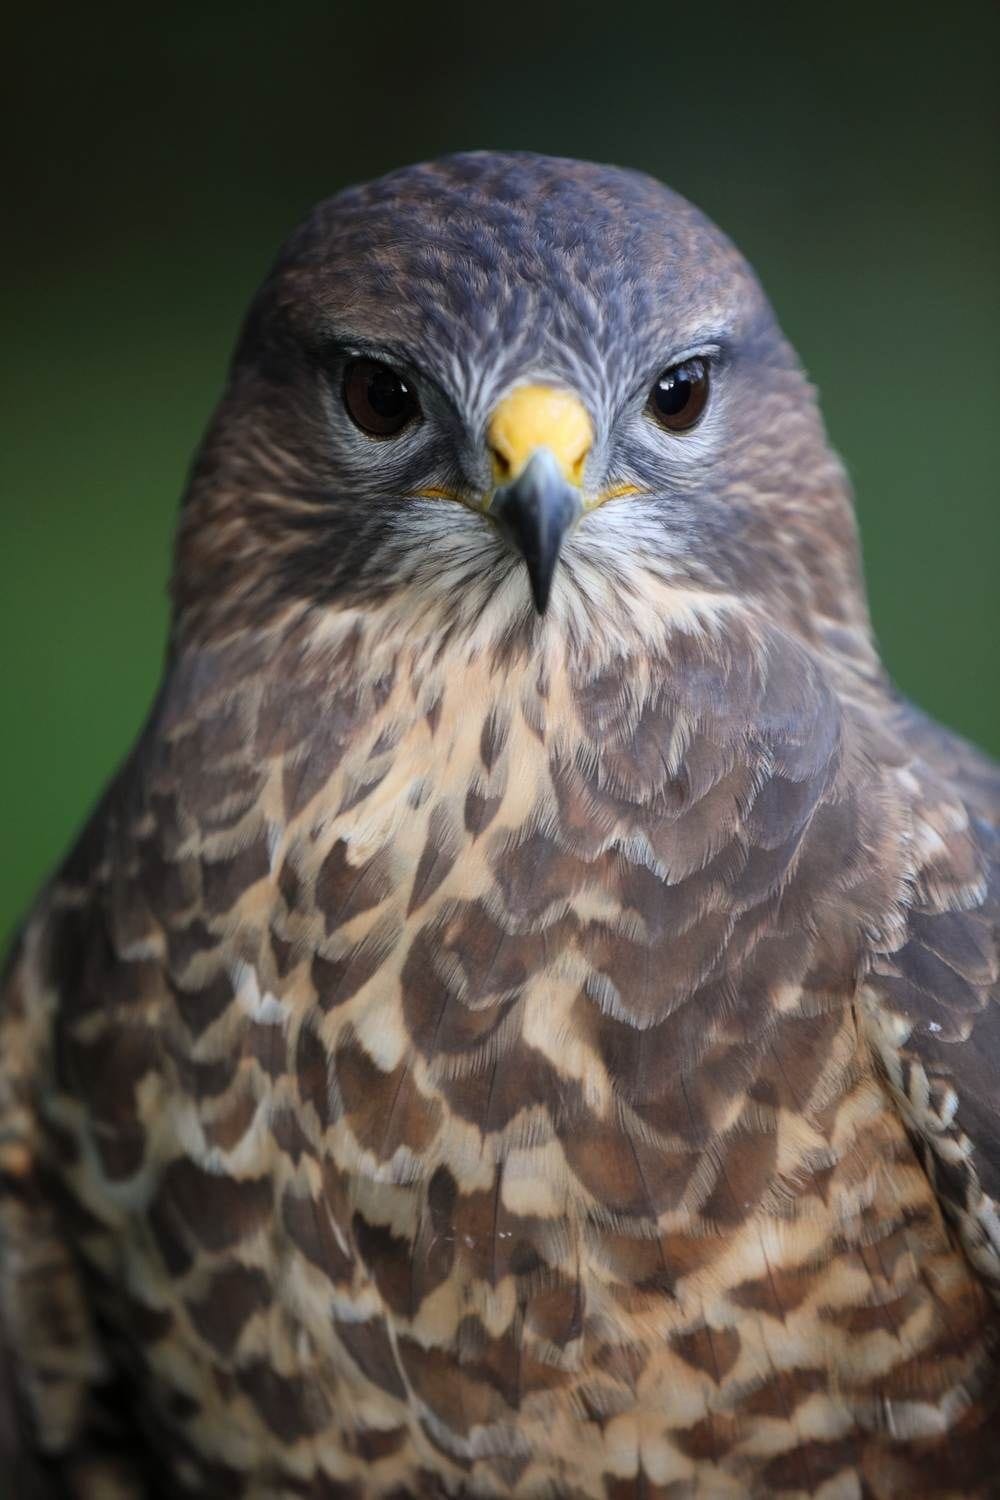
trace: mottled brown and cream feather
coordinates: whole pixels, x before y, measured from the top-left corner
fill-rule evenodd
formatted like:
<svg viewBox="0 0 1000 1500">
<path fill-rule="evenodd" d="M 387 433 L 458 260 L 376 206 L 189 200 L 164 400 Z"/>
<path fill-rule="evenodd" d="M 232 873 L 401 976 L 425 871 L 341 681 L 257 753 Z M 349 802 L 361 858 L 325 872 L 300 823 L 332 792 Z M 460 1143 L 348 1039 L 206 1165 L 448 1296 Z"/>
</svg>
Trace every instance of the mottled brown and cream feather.
<svg viewBox="0 0 1000 1500">
<path fill-rule="evenodd" d="M 474 157 L 403 174 L 318 212 L 258 302 L 184 512 L 166 682 L 138 746 L 24 928 L 5 989 L 0 1079 L 2 1313 L 25 1440 L 20 1458 L 77 1496 L 501 1497 L 985 1497 L 999 1493 L 1000 1278 L 995 773 L 977 754 L 900 703 L 885 680 L 866 629 L 848 495 L 794 363 L 763 334 L 755 286 L 731 249 L 690 210 L 641 178 L 541 159 Z M 653 203 L 706 274 L 698 295 L 717 309 L 731 280 L 748 314 L 768 422 L 704 457 L 717 487 L 668 499 L 663 549 L 651 548 L 654 502 L 615 500 L 579 528 L 544 621 L 484 520 L 441 502 L 418 502 L 420 523 L 367 514 L 337 542 L 328 511 L 349 513 L 323 454 L 323 409 L 305 402 L 291 345 L 334 265 L 357 330 L 392 344 L 392 316 L 460 364 L 440 289 L 469 244 L 433 229 L 463 195 L 562 244 L 550 221 L 573 210 L 640 215 Z M 497 317 L 481 334 L 502 344 L 504 380 L 534 366 L 517 333 L 539 268 L 502 258 Z M 606 381 L 622 325 L 588 325 L 583 269 L 544 333 L 562 339 L 575 316 Z M 419 263 L 434 296 L 390 314 L 385 266 L 405 280 Z M 399 243 L 371 227 L 426 202 L 431 230 Z M 632 292 L 629 317 L 645 322 L 652 294 Z M 628 274 L 644 287 L 643 236 Z"/>
</svg>

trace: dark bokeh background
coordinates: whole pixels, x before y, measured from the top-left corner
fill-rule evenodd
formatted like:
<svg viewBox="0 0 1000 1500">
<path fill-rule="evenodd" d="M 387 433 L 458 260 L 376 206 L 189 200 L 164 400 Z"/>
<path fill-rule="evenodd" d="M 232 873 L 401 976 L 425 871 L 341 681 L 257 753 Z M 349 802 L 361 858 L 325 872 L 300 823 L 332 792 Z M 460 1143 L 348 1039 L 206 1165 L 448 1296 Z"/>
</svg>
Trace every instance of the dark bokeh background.
<svg viewBox="0 0 1000 1500">
<path fill-rule="evenodd" d="M 285 5 L 34 8 L 4 22 L 4 141 L 13 156 L 4 178 L 3 399 L 0 517 L 2 675 L 0 937 L 10 926 L 134 735 L 159 676 L 171 531 L 188 460 L 214 400 L 242 309 L 282 237 L 315 199 L 407 160 L 469 146 L 525 147 L 627 163 L 656 172 L 715 216 L 754 261 L 815 381 L 857 487 L 875 621 L 888 663 L 907 693 L 993 751 L 1000 749 L 996 682 L 1000 348 L 996 5 L 812 6 L 605 4 L 598 11 L 560 3 Z"/>
</svg>

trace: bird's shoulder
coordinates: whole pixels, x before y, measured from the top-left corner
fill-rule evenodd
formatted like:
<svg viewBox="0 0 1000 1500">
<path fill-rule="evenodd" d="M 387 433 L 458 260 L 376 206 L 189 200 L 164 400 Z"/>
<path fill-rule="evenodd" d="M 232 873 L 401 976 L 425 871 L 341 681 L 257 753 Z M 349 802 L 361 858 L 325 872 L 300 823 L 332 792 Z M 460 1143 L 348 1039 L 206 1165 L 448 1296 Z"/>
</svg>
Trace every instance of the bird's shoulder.
<svg viewBox="0 0 1000 1500">
<path fill-rule="evenodd" d="M 73 1248 L 77 1234 L 107 1240 L 113 1230 L 59 1185 L 80 1166 L 80 1147 L 61 1112 L 73 1063 L 68 1052 L 91 1031 L 93 1055 L 105 1054 L 103 1090 L 107 1110 L 113 1114 L 124 1098 L 115 1075 L 120 1050 L 104 1046 L 109 1027 L 100 1016 L 112 996 L 118 959 L 109 940 L 110 850 L 128 792 L 130 769 L 128 764 L 104 793 L 58 872 L 38 897 L 7 952 L 0 980 L 0 1466 L 17 1480 L 18 1494 L 45 1496 L 68 1484 L 75 1493 L 106 1493 L 127 1499 L 142 1492 L 122 1415 L 121 1395 L 94 1314 L 94 1286 Z M 75 1039 L 66 1024 L 81 1031 Z"/>
<path fill-rule="evenodd" d="M 908 747 L 913 760 L 924 777 L 930 776 L 950 789 L 975 818 L 996 829 L 1000 823 L 1000 764 L 962 736 L 942 725 L 904 699 L 897 699 L 893 704 L 892 720 L 896 733 Z"/>
<path fill-rule="evenodd" d="M 901 701 L 892 710 L 893 727 L 908 755 L 902 771 L 911 792 L 906 913 L 893 946 L 877 954 L 863 996 L 869 1034 L 896 1102 L 919 1148 L 926 1170 L 973 1263 L 988 1281 L 1000 1290 L 1000 816 L 1000 770 L 986 755 Z"/>
</svg>

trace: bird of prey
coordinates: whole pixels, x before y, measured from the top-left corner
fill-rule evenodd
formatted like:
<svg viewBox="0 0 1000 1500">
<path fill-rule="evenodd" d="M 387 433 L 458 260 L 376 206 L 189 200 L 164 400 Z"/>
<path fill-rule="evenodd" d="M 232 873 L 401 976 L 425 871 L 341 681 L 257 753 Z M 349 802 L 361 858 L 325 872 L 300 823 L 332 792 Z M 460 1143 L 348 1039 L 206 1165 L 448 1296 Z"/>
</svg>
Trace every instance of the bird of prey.
<svg viewBox="0 0 1000 1500">
<path fill-rule="evenodd" d="M 452 1497 L 598 1500 L 769 1497 L 859 1500 L 1000 1495 L 1000 1012 L 997 1001 L 997 776 L 984 757 L 901 701 L 879 661 L 866 610 L 850 493 L 802 371 L 746 261 L 700 213 L 646 175 L 566 160 L 486 152 L 404 169 L 323 202 L 292 236 L 252 304 L 182 508 L 164 681 L 139 742 L 25 924 L 5 980 L 0 1041 L 0 1189 L 7 1465 L 25 1494 L 89 1497 Z"/>
</svg>

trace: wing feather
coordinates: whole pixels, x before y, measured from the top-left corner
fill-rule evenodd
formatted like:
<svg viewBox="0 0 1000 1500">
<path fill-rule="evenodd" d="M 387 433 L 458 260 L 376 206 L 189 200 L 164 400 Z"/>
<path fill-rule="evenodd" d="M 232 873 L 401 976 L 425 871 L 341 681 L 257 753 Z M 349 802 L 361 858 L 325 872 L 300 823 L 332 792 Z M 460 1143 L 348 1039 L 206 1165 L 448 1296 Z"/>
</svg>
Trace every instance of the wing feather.
<svg viewBox="0 0 1000 1500">
<path fill-rule="evenodd" d="M 869 1034 L 902 1114 L 919 1147 L 924 1166 L 972 1261 L 1000 1298 L 1000 835 L 996 824 L 1000 810 L 1000 772 L 981 753 L 906 706 L 899 705 L 897 729 L 912 756 L 906 772 L 915 785 L 912 831 L 912 902 L 903 942 L 878 956 L 863 998 Z"/>
</svg>

